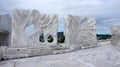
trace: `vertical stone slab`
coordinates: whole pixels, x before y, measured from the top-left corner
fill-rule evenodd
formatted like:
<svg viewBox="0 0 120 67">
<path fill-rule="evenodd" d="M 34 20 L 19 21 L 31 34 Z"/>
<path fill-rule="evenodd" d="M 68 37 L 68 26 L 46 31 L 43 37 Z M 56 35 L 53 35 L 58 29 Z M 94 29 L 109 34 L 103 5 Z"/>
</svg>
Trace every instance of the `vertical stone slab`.
<svg viewBox="0 0 120 67">
<path fill-rule="evenodd" d="M 0 15 L 0 46 L 10 46 L 11 44 L 11 35 L 12 27 L 11 29 L 12 25 L 12 18 L 7 14 L 3 14 L 5 15 Z"/>
<path fill-rule="evenodd" d="M 118 26 L 113 26 L 111 27 L 112 35 L 111 41 L 112 45 L 119 46 L 120 46 L 120 25 L 116 25 Z"/>
<path fill-rule="evenodd" d="M 26 47 L 37 46 L 33 44 L 35 43 L 35 41 L 35 39 L 34 41 L 35 35 L 36 33 L 40 33 L 40 29 L 38 25 L 40 24 L 40 16 L 39 11 L 35 10 L 26 10 L 22 9 L 18 10 L 19 9 L 14 9 L 13 13 L 13 17 L 12 24 L 13 24 L 12 29 L 12 38 L 11 43 L 12 43 L 11 47 Z M 30 25 L 32 24 L 36 27 L 35 28 L 31 33 L 30 35 L 26 35 L 25 32 L 25 28 Z"/>
<path fill-rule="evenodd" d="M 10 47 L 32 47 L 45 46 L 49 46 L 47 41 L 49 35 L 52 35 L 54 39 L 54 41 L 50 44 L 55 44 L 56 46 L 57 42 L 57 15 L 52 15 L 54 14 L 48 15 L 50 14 L 44 15 L 46 14 L 40 14 L 39 11 L 35 10 L 28 10 L 20 9 L 22 10 L 15 9 L 13 12 L 13 19 L 12 24 L 13 22 L 12 31 L 13 29 L 12 34 L 12 46 Z M 31 26 L 29 25 L 34 25 L 34 28 L 32 32 L 28 35 L 25 34 L 25 28 L 26 30 L 27 26 Z M 45 33 L 44 34 L 45 41 L 43 45 L 39 40 L 41 33 Z"/>
<path fill-rule="evenodd" d="M 41 19 L 40 17 L 41 23 L 40 28 L 42 32 L 40 32 L 44 34 L 44 40 L 45 40 L 44 44 L 53 45 L 57 45 L 57 38 L 58 24 L 58 15 L 52 14 L 45 14 L 41 15 Z M 49 43 L 48 41 L 48 37 L 51 35 L 53 38 L 53 42 Z"/>
<path fill-rule="evenodd" d="M 54 14 L 41 14 L 40 19 L 39 17 L 40 23 L 35 25 L 38 25 L 34 27 L 38 27 L 36 31 L 39 30 L 39 34 L 38 32 L 36 33 L 33 34 L 35 35 L 30 36 L 29 39 L 35 39 L 32 41 L 36 42 L 33 44 L 36 45 L 41 46 L 39 45 L 44 46 L 57 45 L 57 32 L 58 28 L 57 30 L 58 26 L 58 16 Z M 43 35 L 45 42 L 40 42 L 39 39 L 41 34 L 45 34 Z M 48 42 L 48 37 L 50 34 L 53 38 L 53 42 L 51 43 Z M 30 42 L 31 42 L 31 41 L 30 40 Z"/>
<path fill-rule="evenodd" d="M 79 35 L 79 41 L 82 47 L 83 46 L 85 48 L 89 47 L 93 47 L 97 45 L 97 41 L 96 32 L 96 24 L 95 17 L 88 17 L 90 18 L 85 18 L 81 21 L 83 22 L 80 22 L 81 26 L 80 24 Z M 81 25 L 83 24 L 81 23 L 86 23 L 83 28 Z"/>
<path fill-rule="evenodd" d="M 81 21 L 81 20 L 78 16 L 66 15 L 65 16 L 65 25 L 64 23 L 65 29 L 64 33 L 65 37 L 65 42 L 68 47 L 73 44 L 79 44 L 79 40 L 78 38 L 79 34 L 78 36 L 79 28 L 79 24 L 80 26 L 79 21 Z"/>
<path fill-rule="evenodd" d="M 66 15 L 65 18 L 65 33 L 64 31 L 65 38 L 65 42 L 67 45 L 69 47 L 75 45 L 73 46 L 79 47 L 77 46 L 86 47 L 84 48 L 95 46 L 97 44 L 96 35 L 96 22 L 94 17 L 86 18 L 81 18 L 78 16 Z M 86 25 L 83 27 L 82 28 L 82 23 L 85 23 L 86 21 Z"/>
</svg>

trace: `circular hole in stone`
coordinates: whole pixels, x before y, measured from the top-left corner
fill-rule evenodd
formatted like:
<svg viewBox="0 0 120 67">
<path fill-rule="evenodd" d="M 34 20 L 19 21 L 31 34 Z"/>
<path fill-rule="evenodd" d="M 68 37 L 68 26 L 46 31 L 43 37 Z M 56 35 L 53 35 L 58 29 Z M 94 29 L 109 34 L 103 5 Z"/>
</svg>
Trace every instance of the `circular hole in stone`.
<svg viewBox="0 0 120 67">
<path fill-rule="evenodd" d="M 49 35 L 47 41 L 50 43 L 52 43 L 54 39 L 52 35 Z"/>
<path fill-rule="evenodd" d="M 42 33 L 39 38 L 40 43 L 41 42 L 45 42 L 44 37 L 44 33 Z"/>
</svg>

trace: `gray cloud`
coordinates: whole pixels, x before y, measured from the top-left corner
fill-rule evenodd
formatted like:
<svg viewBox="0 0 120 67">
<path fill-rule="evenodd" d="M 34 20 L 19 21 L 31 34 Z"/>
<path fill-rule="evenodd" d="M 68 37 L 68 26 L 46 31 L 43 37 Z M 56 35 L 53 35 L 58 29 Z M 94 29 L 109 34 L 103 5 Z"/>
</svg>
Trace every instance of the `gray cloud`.
<svg viewBox="0 0 120 67">
<path fill-rule="evenodd" d="M 11 15 L 12 14 L 12 10 L 15 8 L 17 8 L 17 4 L 18 4 L 17 0 L 0 0 L 0 14 L 10 14 Z"/>
<path fill-rule="evenodd" d="M 83 17 L 95 16 L 97 21 L 97 29 L 98 33 L 102 33 L 106 31 L 107 34 L 107 31 L 110 32 L 110 26 L 116 24 L 116 25 L 120 24 L 119 21 L 120 15 L 119 11 L 120 13 L 120 0 L 0 0 L 0 14 L 6 14 L 4 13 L 12 14 L 12 10 L 15 8 L 31 9 L 35 9 L 40 11 L 40 13 L 51 13 L 58 14 L 60 19 L 59 25 L 62 27 L 63 27 L 63 18 L 61 20 L 61 16 L 62 18 L 66 13 L 69 14 L 77 15 Z"/>
</svg>

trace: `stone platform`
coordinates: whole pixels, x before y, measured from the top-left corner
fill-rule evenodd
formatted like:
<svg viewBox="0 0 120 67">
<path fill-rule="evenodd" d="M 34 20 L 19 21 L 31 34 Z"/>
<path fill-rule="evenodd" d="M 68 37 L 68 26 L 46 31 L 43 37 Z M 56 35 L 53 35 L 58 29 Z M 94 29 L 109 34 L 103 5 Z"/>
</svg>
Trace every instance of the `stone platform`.
<svg viewBox="0 0 120 67">
<path fill-rule="evenodd" d="M 98 43 L 99 47 L 88 49 L 80 50 L 67 53 L 52 55 L 41 56 L 33 57 L 25 58 L 10 60 L 1 61 L 0 63 L 0 67 L 119 67 L 120 65 L 120 51 L 115 48 L 117 47 L 115 47 L 112 45 L 111 45 L 110 41 L 106 41 L 108 42 L 102 42 Z"/>
</svg>

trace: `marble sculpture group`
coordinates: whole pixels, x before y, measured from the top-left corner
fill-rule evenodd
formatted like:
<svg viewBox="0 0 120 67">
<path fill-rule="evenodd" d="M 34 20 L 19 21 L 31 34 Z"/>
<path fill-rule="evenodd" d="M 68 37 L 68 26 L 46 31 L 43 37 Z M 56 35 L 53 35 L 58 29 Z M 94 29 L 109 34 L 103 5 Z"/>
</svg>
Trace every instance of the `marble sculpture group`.
<svg viewBox="0 0 120 67">
<path fill-rule="evenodd" d="M 42 55 L 55 54 L 61 53 L 68 52 L 75 50 L 83 49 L 85 48 L 89 48 L 97 46 L 96 29 L 96 22 L 95 17 L 81 18 L 79 16 L 75 16 L 68 14 L 69 15 L 65 15 L 64 27 L 65 43 L 61 45 L 60 46 L 57 42 L 58 23 L 58 15 L 54 14 L 40 14 L 39 11 L 35 10 L 16 9 L 14 9 L 13 12 L 13 17 L 11 18 L 8 14 L 4 15 L 0 15 L 0 53 L 0 59 L 9 59 L 25 57 L 38 56 Z M 120 26 L 114 26 L 116 27 L 112 27 L 112 31 L 113 35 L 112 39 L 112 43 L 116 45 L 120 45 L 120 42 L 118 41 L 120 36 L 120 32 L 116 32 L 120 30 Z M 32 32 L 28 35 L 25 33 L 25 29 L 30 25 L 34 25 L 34 28 Z M 51 36 L 53 37 L 53 42 L 49 43 L 48 41 L 48 37 Z M 41 34 L 43 34 L 44 39 L 44 43 L 39 40 Z"/>
</svg>

